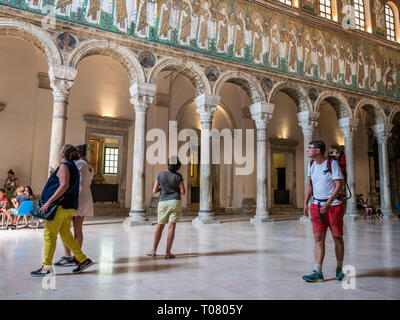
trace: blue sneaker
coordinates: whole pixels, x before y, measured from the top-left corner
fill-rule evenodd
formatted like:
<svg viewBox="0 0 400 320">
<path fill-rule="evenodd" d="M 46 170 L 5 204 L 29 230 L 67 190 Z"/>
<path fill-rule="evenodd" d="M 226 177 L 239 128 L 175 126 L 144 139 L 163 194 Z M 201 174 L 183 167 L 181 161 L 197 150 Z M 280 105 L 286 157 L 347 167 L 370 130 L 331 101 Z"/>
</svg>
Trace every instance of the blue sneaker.
<svg viewBox="0 0 400 320">
<path fill-rule="evenodd" d="M 323 272 L 319 273 L 315 270 L 314 270 L 308 275 L 304 275 L 303 278 L 306 282 L 322 282 L 324 281 Z"/>
<path fill-rule="evenodd" d="M 345 275 L 343 273 L 341 268 L 336 268 L 336 278 L 338 281 L 342 281 L 344 279 Z"/>
</svg>

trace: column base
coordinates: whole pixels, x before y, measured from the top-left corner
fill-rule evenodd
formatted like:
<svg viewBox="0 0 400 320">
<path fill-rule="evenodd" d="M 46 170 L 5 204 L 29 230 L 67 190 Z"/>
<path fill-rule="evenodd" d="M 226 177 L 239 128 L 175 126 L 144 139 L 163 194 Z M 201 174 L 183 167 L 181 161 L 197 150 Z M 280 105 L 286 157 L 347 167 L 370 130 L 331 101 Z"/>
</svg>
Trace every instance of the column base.
<svg viewBox="0 0 400 320">
<path fill-rule="evenodd" d="M 199 216 L 192 220 L 192 224 L 195 225 L 215 224 L 220 224 L 220 221 L 211 213 L 207 213 L 209 214 L 205 215 L 200 212 L 199 211 Z"/>
<path fill-rule="evenodd" d="M 126 227 L 139 226 L 148 225 L 152 225 L 152 224 L 146 216 L 145 214 L 145 210 L 144 212 L 140 212 L 131 210 L 129 214 L 130 216 L 125 219 L 123 223 L 123 226 Z"/>
<path fill-rule="evenodd" d="M 267 222 L 272 222 L 275 220 L 271 218 L 268 212 L 263 212 L 261 213 L 256 213 L 256 215 L 252 218 L 250 219 L 250 223 L 255 224 L 257 224 Z"/>
<path fill-rule="evenodd" d="M 391 222 L 397 221 L 399 220 L 397 215 L 393 214 L 394 213 L 388 214 L 387 215 L 384 211 L 384 214 L 383 221 L 393 221 Z"/>
</svg>

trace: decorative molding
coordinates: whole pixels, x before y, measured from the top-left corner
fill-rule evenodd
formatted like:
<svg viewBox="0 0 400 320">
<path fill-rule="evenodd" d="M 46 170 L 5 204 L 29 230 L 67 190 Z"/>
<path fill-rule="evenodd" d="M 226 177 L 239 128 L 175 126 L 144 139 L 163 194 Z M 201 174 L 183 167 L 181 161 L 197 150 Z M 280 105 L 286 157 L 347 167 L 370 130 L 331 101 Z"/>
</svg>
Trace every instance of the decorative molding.
<svg viewBox="0 0 400 320">
<path fill-rule="evenodd" d="M 273 146 L 277 146 L 292 147 L 296 147 L 298 143 L 298 141 L 290 139 L 285 139 L 274 137 L 270 137 L 272 138 L 268 138 L 269 143 Z"/>
<path fill-rule="evenodd" d="M 119 131 L 128 132 L 129 128 L 132 126 L 133 122 L 132 120 L 123 119 L 108 117 L 102 117 L 94 115 L 84 115 L 83 117 L 86 122 L 88 128 L 89 127 L 93 127 L 97 128 L 118 129 Z"/>
</svg>

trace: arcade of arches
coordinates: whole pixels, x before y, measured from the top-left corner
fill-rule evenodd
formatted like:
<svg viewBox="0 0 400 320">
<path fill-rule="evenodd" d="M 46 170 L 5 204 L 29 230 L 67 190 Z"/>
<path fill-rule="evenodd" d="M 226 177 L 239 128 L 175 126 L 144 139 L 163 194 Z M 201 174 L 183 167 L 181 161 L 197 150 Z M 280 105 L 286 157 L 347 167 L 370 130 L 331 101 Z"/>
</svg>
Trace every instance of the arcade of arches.
<svg viewBox="0 0 400 320">
<path fill-rule="evenodd" d="M 388 81 L 385 60 L 380 67 L 379 78 L 372 77 L 371 64 L 365 61 L 367 74 L 360 83 L 358 71 L 351 75 L 354 86 L 346 86 L 346 59 L 335 74 L 333 59 L 322 68 L 318 48 L 320 44 L 316 39 L 312 64 L 315 77 L 304 77 L 294 74 L 287 73 L 273 69 L 273 31 L 262 47 L 272 46 L 260 60 L 265 62 L 266 68 L 246 62 L 246 50 L 237 52 L 236 60 L 188 50 L 143 39 L 69 23 L 67 18 L 58 21 L 52 30 L 40 28 L 42 16 L 32 11 L 22 11 L 7 6 L 0 6 L 0 135 L 3 139 L 0 172 L 13 168 L 22 184 L 30 184 L 37 194 L 46 180 L 49 167 L 57 166 L 60 147 L 65 143 L 90 145 L 89 159 L 95 166 L 96 197 L 102 201 L 102 193 L 115 196 L 103 201 L 117 201 L 122 208 L 130 208 L 126 225 L 145 224 L 153 202 L 152 187 L 156 174 L 166 166 L 146 162 L 146 132 L 157 127 L 168 133 L 170 121 L 176 121 L 179 129 L 194 129 L 199 137 L 204 129 L 255 129 L 254 169 L 250 175 L 236 175 L 237 164 L 187 164 L 180 169 L 189 190 L 183 198 L 183 204 L 187 211 L 198 212 L 196 221 L 202 223 L 218 222 L 218 210 L 236 212 L 254 210 L 252 222 L 270 221 L 279 208 L 299 209 L 303 207 L 305 178 L 303 173 L 308 162 L 305 151 L 311 139 L 321 139 L 327 144 L 344 145 L 347 159 L 348 183 L 353 196 L 347 203 L 346 216 L 357 217 L 354 194 L 362 193 L 380 205 L 386 216 L 390 216 L 395 202 L 399 202 L 400 174 L 400 109 L 399 82 L 400 45 L 374 35 L 367 46 L 387 50 L 391 65 L 392 82 Z M 325 32 L 330 25 L 338 33 L 338 22 L 326 22 L 309 14 L 304 18 Z M 263 1 L 266 12 L 272 7 L 283 15 L 287 7 L 276 1 Z M 306 65 L 307 50 L 297 50 L 297 70 Z M 290 56 L 290 38 L 283 55 L 278 47 L 278 65 Z M 211 144 L 201 138 L 199 151 L 205 154 L 211 149 Z M 357 31 L 343 30 L 346 37 L 354 37 Z M 234 36 L 231 44 L 236 51 L 239 39 Z M 349 70 L 356 70 L 358 64 L 355 59 Z M 248 28 L 251 39 L 257 32 Z M 360 30 L 360 38 L 367 38 Z M 203 32 L 200 19 L 199 33 Z M 249 55 L 257 61 L 254 52 Z"/>
</svg>

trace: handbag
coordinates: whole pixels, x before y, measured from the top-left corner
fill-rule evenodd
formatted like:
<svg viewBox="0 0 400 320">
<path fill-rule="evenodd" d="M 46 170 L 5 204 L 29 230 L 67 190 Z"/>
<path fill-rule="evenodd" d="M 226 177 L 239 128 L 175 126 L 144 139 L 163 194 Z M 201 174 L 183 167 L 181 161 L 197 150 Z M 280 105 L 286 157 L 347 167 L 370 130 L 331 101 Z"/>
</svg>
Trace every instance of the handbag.
<svg viewBox="0 0 400 320">
<path fill-rule="evenodd" d="M 31 210 L 31 215 L 40 219 L 48 220 L 49 221 L 54 220 L 55 215 L 58 207 L 65 198 L 69 193 L 75 186 L 79 180 L 78 178 L 75 183 L 72 188 L 71 188 L 64 194 L 59 198 L 57 200 L 50 204 L 49 209 L 45 213 L 41 213 L 40 210 L 44 203 L 42 199 L 41 197 L 38 202 L 36 204 Z"/>
</svg>

